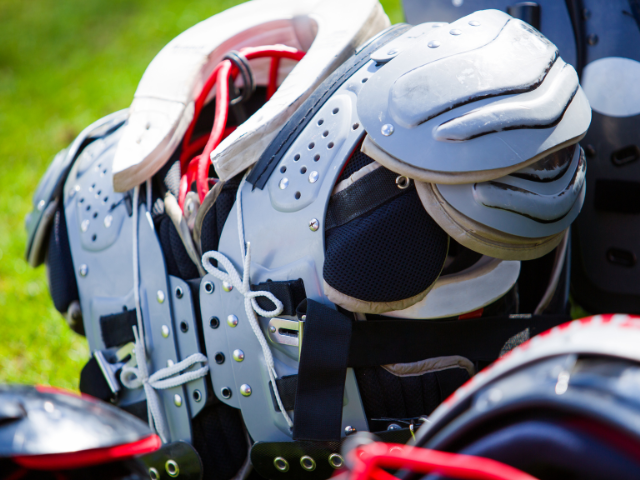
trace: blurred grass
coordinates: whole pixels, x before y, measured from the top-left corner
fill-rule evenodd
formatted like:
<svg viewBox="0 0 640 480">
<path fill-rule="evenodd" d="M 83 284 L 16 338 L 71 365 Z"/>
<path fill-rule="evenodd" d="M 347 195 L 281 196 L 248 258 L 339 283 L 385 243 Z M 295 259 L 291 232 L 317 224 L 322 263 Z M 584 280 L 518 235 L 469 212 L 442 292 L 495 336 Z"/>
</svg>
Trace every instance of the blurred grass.
<svg viewBox="0 0 640 480">
<path fill-rule="evenodd" d="M 0 0 L 0 383 L 41 383 L 76 389 L 80 370 L 88 358 L 89 351 L 85 340 L 71 331 L 53 305 L 49 296 L 44 267 L 32 270 L 23 259 L 26 239 L 23 220 L 30 209 L 32 193 L 55 153 L 68 145 L 83 128 L 99 118 L 129 105 L 138 82 L 147 65 L 159 50 L 174 37 L 192 25 L 240 2 L 229 0 L 68 0 Z M 393 23 L 403 21 L 400 0 L 390 0 L 382 2 Z"/>
</svg>

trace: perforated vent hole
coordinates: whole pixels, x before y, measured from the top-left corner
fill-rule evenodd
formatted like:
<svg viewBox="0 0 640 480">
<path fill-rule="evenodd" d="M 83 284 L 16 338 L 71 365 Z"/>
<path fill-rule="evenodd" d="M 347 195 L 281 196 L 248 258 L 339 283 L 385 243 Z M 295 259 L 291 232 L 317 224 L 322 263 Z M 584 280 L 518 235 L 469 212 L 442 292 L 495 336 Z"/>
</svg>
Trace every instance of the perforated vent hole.
<svg viewBox="0 0 640 480">
<path fill-rule="evenodd" d="M 80 198 L 79 201 L 79 203 L 84 203 L 85 199 L 84 198 Z"/>
<path fill-rule="evenodd" d="M 300 170 L 300 172 L 301 174 L 305 174 L 307 172 L 307 168 L 303 166 Z"/>
<path fill-rule="evenodd" d="M 357 130 L 359 127 L 359 123 L 354 123 L 352 127 L 353 130 Z"/>
<path fill-rule="evenodd" d="M 296 192 L 295 195 L 295 199 L 299 199 L 301 198 L 301 194 L 300 192 Z"/>
<path fill-rule="evenodd" d="M 315 143 L 313 142 L 311 142 L 308 147 L 309 149 L 310 150 L 314 148 L 315 147 Z"/>
<path fill-rule="evenodd" d="M 332 149 L 334 147 L 334 143 L 333 142 L 329 142 L 327 146 L 328 149 Z"/>
<path fill-rule="evenodd" d="M 96 194 L 96 196 L 100 196 L 101 194 L 101 190 L 98 190 Z"/>
<path fill-rule="evenodd" d="M 107 195 L 103 200 L 104 203 L 106 204 L 108 201 L 109 197 Z"/>
<path fill-rule="evenodd" d="M 93 234 L 91 238 L 93 242 L 94 240 L 94 243 L 97 239 L 97 235 L 95 234 Z"/>
<path fill-rule="evenodd" d="M 363 78 L 361 81 L 362 83 L 366 83 L 368 79 L 369 78 Z"/>
<path fill-rule="evenodd" d="M 327 137 L 329 135 L 329 131 L 327 130 L 325 130 L 322 135 L 323 137 Z"/>
<path fill-rule="evenodd" d="M 316 161 L 316 162 L 320 160 L 320 155 L 318 154 L 317 153 L 314 157 L 314 161 Z"/>
<path fill-rule="evenodd" d="M 98 214 L 98 212 L 94 212 L 93 214 L 93 218 L 97 218 Z"/>
<path fill-rule="evenodd" d="M 300 158 L 300 154 L 296 154 L 294 157 L 294 161 L 298 161 Z"/>
<path fill-rule="evenodd" d="M 338 113 L 339 112 L 339 108 L 334 108 L 332 112 L 334 115 Z"/>
<path fill-rule="evenodd" d="M 324 120 L 323 119 L 319 119 L 317 123 L 319 126 L 323 124 L 324 122 Z"/>
<path fill-rule="evenodd" d="M 86 211 L 90 211 L 91 207 L 91 205 L 87 205 L 86 207 Z"/>
<path fill-rule="evenodd" d="M 282 166 L 280 170 L 281 173 L 285 173 L 287 169 L 286 170 L 286 166 Z"/>
</svg>

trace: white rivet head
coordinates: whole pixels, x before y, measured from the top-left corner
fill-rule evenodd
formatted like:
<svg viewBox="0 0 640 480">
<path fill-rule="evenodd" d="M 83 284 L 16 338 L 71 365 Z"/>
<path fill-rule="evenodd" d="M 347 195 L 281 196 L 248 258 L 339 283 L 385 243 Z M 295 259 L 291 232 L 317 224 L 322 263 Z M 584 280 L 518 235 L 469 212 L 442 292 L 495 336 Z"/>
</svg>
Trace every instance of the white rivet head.
<svg viewBox="0 0 640 480">
<path fill-rule="evenodd" d="M 480 22 L 476 20 L 472 20 L 467 23 L 471 26 L 480 26 Z"/>
<path fill-rule="evenodd" d="M 247 384 L 244 384 L 240 386 L 240 392 L 242 395 L 247 397 L 251 395 L 252 391 L 251 387 Z"/>
<path fill-rule="evenodd" d="M 89 224 L 90 223 L 88 219 L 86 219 L 82 221 L 81 226 L 81 230 L 82 232 L 86 232 L 88 230 Z"/>
<path fill-rule="evenodd" d="M 276 333 L 276 329 L 277 330 L 275 326 L 270 326 L 270 328 L 269 329 L 271 333 Z"/>
<path fill-rule="evenodd" d="M 279 188 L 283 190 L 286 189 L 289 183 L 289 182 L 288 178 L 285 177 L 284 179 L 283 177 L 279 183 Z"/>
<path fill-rule="evenodd" d="M 180 395 L 176 394 L 174 396 L 174 404 L 178 407 L 180 407 L 182 404 L 182 399 Z"/>
<path fill-rule="evenodd" d="M 174 364 L 173 360 L 169 359 L 167 361 L 167 367 L 172 367 Z"/>
<path fill-rule="evenodd" d="M 44 410 L 48 412 L 48 413 L 52 413 L 55 409 L 54 405 L 53 403 L 49 401 L 45 401 L 44 404 Z"/>
<path fill-rule="evenodd" d="M 319 228 L 319 221 L 315 218 L 314 218 L 309 221 L 309 226 L 310 230 L 314 232 L 318 230 Z"/>
<path fill-rule="evenodd" d="M 382 126 L 381 131 L 382 135 L 387 136 L 393 135 L 394 129 L 393 125 L 389 124 L 386 124 Z"/>
<path fill-rule="evenodd" d="M 461 30 L 457 29 L 453 29 L 448 32 L 452 35 L 456 36 L 461 34 L 462 33 Z"/>
<path fill-rule="evenodd" d="M 158 290 L 157 293 L 157 300 L 160 304 L 164 303 L 165 299 L 165 295 L 163 291 L 162 290 Z"/>
<path fill-rule="evenodd" d="M 225 292 L 229 292 L 233 290 L 233 285 L 226 281 L 223 281 L 222 287 Z"/>
<path fill-rule="evenodd" d="M 234 350 L 232 355 L 234 360 L 238 362 L 242 362 L 244 360 L 245 356 L 244 352 L 242 350 L 238 349 L 237 349 L 235 350 Z"/>
<path fill-rule="evenodd" d="M 350 426 L 346 426 L 344 430 L 345 430 L 345 433 L 348 437 L 348 435 L 351 435 L 357 432 L 357 429 L 354 427 Z"/>
<path fill-rule="evenodd" d="M 104 219 L 104 225 L 107 229 L 108 228 L 111 226 L 113 218 L 112 215 L 106 215 Z"/>
<path fill-rule="evenodd" d="M 310 183 L 315 183 L 318 179 L 319 177 L 319 173 L 316 171 L 312 171 L 309 175 L 308 179 Z"/>
<path fill-rule="evenodd" d="M 238 317 L 235 315 L 232 314 L 227 317 L 227 322 L 230 327 L 236 327 L 238 324 Z"/>
<path fill-rule="evenodd" d="M 455 7 L 461 7 L 463 5 L 464 1 L 465 0 L 452 0 L 452 5 Z"/>
<path fill-rule="evenodd" d="M 437 48 L 442 44 L 438 41 L 435 40 L 430 42 L 429 41 L 428 46 L 430 48 Z"/>
<path fill-rule="evenodd" d="M 38 211 L 42 211 L 44 208 L 46 204 L 45 200 L 40 200 L 37 205 L 37 209 Z"/>
<path fill-rule="evenodd" d="M 161 329 L 161 333 L 164 338 L 166 338 L 169 336 L 170 330 L 169 332 L 169 327 L 166 325 L 162 325 Z"/>
<path fill-rule="evenodd" d="M 79 273 L 81 277 L 86 277 L 88 273 L 88 267 L 86 264 L 82 264 L 79 269 Z"/>
</svg>

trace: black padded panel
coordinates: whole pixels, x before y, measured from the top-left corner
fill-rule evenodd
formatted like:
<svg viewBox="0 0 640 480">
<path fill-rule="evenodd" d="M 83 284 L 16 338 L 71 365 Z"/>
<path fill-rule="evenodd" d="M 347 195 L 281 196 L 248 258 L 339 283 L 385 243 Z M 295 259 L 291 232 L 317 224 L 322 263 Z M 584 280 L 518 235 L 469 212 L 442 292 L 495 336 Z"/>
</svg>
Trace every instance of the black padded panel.
<svg viewBox="0 0 640 480">
<path fill-rule="evenodd" d="M 61 206 L 59 206 L 55 214 L 49 238 L 49 243 L 45 262 L 47 266 L 47 278 L 49 285 L 50 292 L 55 308 L 61 313 L 66 313 L 71 302 L 79 299 L 78 291 L 69 243 L 65 216 Z"/>
<path fill-rule="evenodd" d="M 168 215 L 162 214 L 157 218 L 156 222 L 158 234 L 166 264 L 167 274 L 186 280 L 200 277 L 196 266 L 188 255 L 183 243 L 176 229 Z"/>
<path fill-rule="evenodd" d="M 362 367 L 355 369 L 356 376 L 366 415 L 369 420 L 386 418 L 409 419 L 431 414 L 433 410 L 459 387 L 471 377 L 464 368 L 455 367 L 435 372 L 430 372 L 415 376 L 403 377 L 396 376 L 381 367 Z"/>
<path fill-rule="evenodd" d="M 423 208 L 414 188 L 382 205 L 375 210 L 328 231 L 325 239 L 326 249 L 323 276 L 329 285 L 340 292 L 357 299 L 370 302 L 385 302 L 396 301 L 412 297 L 424 291 L 438 278 L 447 255 L 448 237 Z"/>
<path fill-rule="evenodd" d="M 217 251 L 220 237 L 226 221 L 235 201 L 238 187 L 241 180 L 241 173 L 224 184 L 214 204 L 207 213 L 203 221 L 201 232 L 201 247 L 203 253 L 213 250 Z"/>
<path fill-rule="evenodd" d="M 353 174 L 362 168 L 374 161 L 371 157 L 361 152 L 359 148 L 358 148 L 349 159 L 339 177 L 336 183 L 338 183 L 348 178 Z"/>
<path fill-rule="evenodd" d="M 240 411 L 222 403 L 216 403 L 206 407 L 197 415 L 192 424 L 193 430 L 193 445 L 202 459 L 203 467 L 203 480 L 228 480 L 234 477 L 239 471 L 248 455 L 248 438 L 243 425 Z"/>
</svg>

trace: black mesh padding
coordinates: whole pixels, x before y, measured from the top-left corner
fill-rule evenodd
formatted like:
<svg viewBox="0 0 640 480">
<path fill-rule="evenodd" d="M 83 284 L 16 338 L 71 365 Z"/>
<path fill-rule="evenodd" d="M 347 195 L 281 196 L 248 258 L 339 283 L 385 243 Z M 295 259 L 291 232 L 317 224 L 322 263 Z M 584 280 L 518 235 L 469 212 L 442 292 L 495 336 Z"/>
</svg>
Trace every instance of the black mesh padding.
<svg viewBox="0 0 640 480">
<path fill-rule="evenodd" d="M 412 297 L 424 291 L 435 282 L 441 271 L 447 254 L 448 236 L 425 211 L 415 190 L 410 188 L 406 193 L 384 204 L 375 210 L 327 232 L 325 240 L 326 248 L 323 277 L 330 286 L 342 293 L 363 301 L 376 302 L 396 301 Z"/>
<path fill-rule="evenodd" d="M 421 375 L 401 377 L 392 374 L 381 367 L 363 367 L 355 369 L 359 389 L 367 419 L 399 418 L 403 419 L 414 418 L 429 414 L 454 391 L 470 378 L 466 369 L 456 367 L 434 372 L 428 372 Z"/>
<path fill-rule="evenodd" d="M 47 269 L 47 276 L 50 292 L 55 308 L 61 313 L 66 313 L 72 301 L 79 299 L 78 291 L 73 263 L 69 243 L 65 216 L 61 205 L 55 214 L 50 234 L 46 260 Z"/>
<path fill-rule="evenodd" d="M 372 158 L 363 153 L 358 149 L 356 150 L 347 162 L 336 183 L 338 183 L 348 178 L 353 174 L 362 168 L 374 161 Z"/>
<path fill-rule="evenodd" d="M 203 465 L 203 480 L 227 480 L 234 477 L 239 471 L 248 455 L 248 442 L 239 410 L 222 403 L 215 403 L 204 408 L 193 421 L 192 425 L 193 439 L 193 445 L 201 457 Z"/>
<path fill-rule="evenodd" d="M 159 234 L 159 238 L 165 261 L 168 274 L 186 280 L 200 277 L 196 266 L 188 255 L 183 243 L 172 221 L 166 214 L 162 214 L 156 220 L 156 227 Z"/>
<path fill-rule="evenodd" d="M 201 232 L 201 247 L 203 253 L 212 250 L 218 250 L 218 244 L 223 228 L 235 201 L 237 191 L 241 178 L 240 176 L 236 176 L 225 183 L 220 192 L 214 204 L 207 213 L 203 221 Z"/>
</svg>

